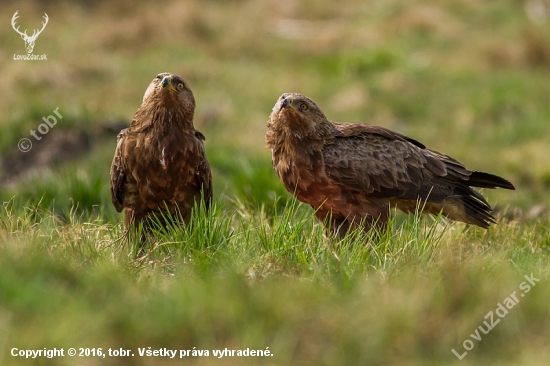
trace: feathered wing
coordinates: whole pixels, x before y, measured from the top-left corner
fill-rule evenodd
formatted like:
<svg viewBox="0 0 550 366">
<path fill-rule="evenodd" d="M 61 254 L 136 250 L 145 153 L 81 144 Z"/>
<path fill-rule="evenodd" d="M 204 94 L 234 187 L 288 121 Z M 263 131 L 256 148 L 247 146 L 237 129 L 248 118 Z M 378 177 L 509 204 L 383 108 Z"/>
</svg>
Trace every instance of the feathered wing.
<svg viewBox="0 0 550 366">
<path fill-rule="evenodd" d="M 124 170 L 124 166 L 123 145 L 125 141 L 127 129 L 124 129 L 118 134 L 117 139 L 117 145 L 110 172 L 110 187 L 112 202 L 117 212 L 121 212 L 123 208 L 124 197 L 123 196 L 123 188 L 126 177 Z"/>
<path fill-rule="evenodd" d="M 425 202 L 424 211 L 436 214 L 440 212 L 453 219 L 486 227 L 495 220 L 490 213 L 492 209 L 482 195 L 469 186 L 475 186 L 492 188 L 499 187 L 514 189 L 510 182 L 490 174 L 470 171 L 457 161 L 443 154 L 427 149 L 423 145 L 412 139 L 381 127 L 362 124 L 335 124 L 336 130 L 334 140 L 323 148 L 323 153 L 326 175 L 336 183 L 374 198 L 384 199 L 405 211 L 414 211 L 418 200 Z"/>
<path fill-rule="evenodd" d="M 212 199 L 213 192 L 212 183 L 212 178 L 210 166 L 208 161 L 206 157 L 204 146 L 202 142 L 206 139 L 203 134 L 197 131 L 196 132 L 196 136 L 200 141 L 201 147 L 201 152 L 199 162 L 196 173 L 196 180 L 197 184 L 202 190 L 205 203 L 207 209 L 210 207 Z"/>
</svg>

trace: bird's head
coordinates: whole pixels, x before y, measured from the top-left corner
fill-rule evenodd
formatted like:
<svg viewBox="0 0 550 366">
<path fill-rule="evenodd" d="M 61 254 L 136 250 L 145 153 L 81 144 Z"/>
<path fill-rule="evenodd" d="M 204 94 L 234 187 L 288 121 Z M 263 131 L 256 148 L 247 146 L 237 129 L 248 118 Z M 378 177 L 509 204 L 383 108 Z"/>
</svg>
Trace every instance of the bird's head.
<svg viewBox="0 0 550 366">
<path fill-rule="evenodd" d="M 270 124 L 291 130 L 296 136 L 301 138 L 306 137 L 322 137 L 325 132 L 329 131 L 333 128 L 331 123 L 327 118 L 319 106 L 312 100 L 306 96 L 298 93 L 284 93 L 279 98 L 272 111 L 270 118 Z"/>
<path fill-rule="evenodd" d="M 170 109 L 175 108 L 184 111 L 192 116 L 194 114 L 195 104 L 194 96 L 188 84 L 180 77 L 174 74 L 165 72 L 157 75 L 149 85 L 143 97 L 143 104 L 149 104 L 153 107 L 157 108 L 161 107 Z"/>
</svg>

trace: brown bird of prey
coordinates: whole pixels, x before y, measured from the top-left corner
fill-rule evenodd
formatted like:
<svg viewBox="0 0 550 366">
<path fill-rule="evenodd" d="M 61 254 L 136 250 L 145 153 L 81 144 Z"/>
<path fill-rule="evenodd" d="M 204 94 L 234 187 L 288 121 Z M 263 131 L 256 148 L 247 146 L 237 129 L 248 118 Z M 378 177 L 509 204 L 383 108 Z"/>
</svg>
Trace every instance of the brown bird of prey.
<svg viewBox="0 0 550 366">
<path fill-rule="evenodd" d="M 419 206 L 426 213 L 437 214 L 441 213 L 449 218 L 485 228 L 496 221 L 491 214 L 492 208 L 481 194 L 470 187 L 516 189 L 509 181 L 491 174 L 469 170 L 453 158 L 427 148 L 420 142 L 382 127 L 366 124 L 330 122 L 316 103 L 306 96 L 295 93 L 285 93 L 277 101 L 270 116 L 266 138 L 267 146 L 271 149 L 273 166 L 287 190 L 301 201 L 311 205 L 316 212 L 316 217 L 323 221 L 332 234 L 338 233 L 341 237 L 350 230 L 360 227 L 366 232 L 374 225 L 385 231 L 390 207 L 396 207 L 405 212 L 414 212 Z"/>
<path fill-rule="evenodd" d="M 194 96 L 188 84 L 179 76 L 168 73 L 160 73 L 151 82 L 144 95 L 142 104 L 138 109 L 130 126 L 120 132 L 110 174 L 110 187 L 113 204 L 118 212 L 125 211 L 125 225 L 127 229 L 142 222 L 147 228 L 147 218 L 154 214 L 161 220 L 168 214 L 175 218 L 181 217 L 186 225 L 189 221 L 191 211 L 195 204 L 200 202 L 202 194 L 207 205 L 212 199 L 212 181 L 210 167 L 205 154 L 204 135 L 194 128 L 193 121 L 195 106 Z"/>
</svg>

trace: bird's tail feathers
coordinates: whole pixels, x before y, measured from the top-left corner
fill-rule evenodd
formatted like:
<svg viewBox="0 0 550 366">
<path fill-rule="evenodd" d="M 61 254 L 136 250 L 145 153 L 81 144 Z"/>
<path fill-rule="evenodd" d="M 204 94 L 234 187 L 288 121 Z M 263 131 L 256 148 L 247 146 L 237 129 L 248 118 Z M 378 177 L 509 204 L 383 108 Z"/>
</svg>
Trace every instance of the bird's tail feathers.
<svg viewBox="0 0 550 366">
<path fill-rule="evenodd" d="M 469 178 L 467 183 L 470 186 L 482 188 L 492 188 L 490 189 L 498 188 L 502 188 L 506 189 L 515 190 L 515 188 L 512 183 L 505 179 L 501 177 L 488 173 L 483 172 L 473 171 Z"/>
<path fill-rule="evenodd" d="M 443 204 L 443 214 L 452 219 L 479 226 L 483 228 L 487 228 L 492 224 L 497 222 L 490 212 L 494 211 L 481 194 L 473 189 L 472 188 L 462 190 L 451 196 L 446 199 Z"/>
</svg>

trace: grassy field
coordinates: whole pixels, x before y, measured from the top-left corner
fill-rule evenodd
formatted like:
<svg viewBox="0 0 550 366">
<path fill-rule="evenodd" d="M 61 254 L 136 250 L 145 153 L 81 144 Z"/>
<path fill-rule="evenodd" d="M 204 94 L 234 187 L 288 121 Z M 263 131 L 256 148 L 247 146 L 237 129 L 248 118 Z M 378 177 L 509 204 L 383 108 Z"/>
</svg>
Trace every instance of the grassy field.
<svg viewBox="0 0 550 366">
<path fill-rule="evenodd" d="M 137 3 L 129 1 L 81 1 L 58 3 L 38 0 L 25 2 L 6 1 L 2 6 L 0 67 L 0 201 L 0 365 L 442 365 L 546 365 L 549 357 L 550 319 L 550 219 L 550 2 L 546 0 L 474 2 L 469 0 L 415 1 L 299 1 L 168 1 Z M 497 210 L 498 224 L 487 231 L 439 218 L 395 215 L 387 234 L 338 240 L 326 238 L 310 207 L 298 203 L 287 193 L 274 172 L 264 140 L 268 116 L 279 95 L 292 90 L 313 97 L 331 120 L 373 123 L 397 130 L 465 163 L 467 167 L 504 176 L 515 184 L 517 191 L 483 191 Z M 118 130 L 128 125 L 150 80 L 161 71 L 174 72 L 188 81 L 197 99 L 196 126 L 205 134 L 207 153 L 213 169 L 215 206 L 209 214 L 196 212 L 192 225 L 159 231 L 150 236 L 145 257 L 138 257 L 136 240 L 124 241 L 122 220 L 110 203 L 108 175 Z M 36 42 L 34 54 L 47 54 L 47 61 L 15 61 L 12 55 L 25 54 L 24 43 L 8 24 L 17 9 L 21 29 L 38 29 L 45 11 L 51 20 Z M 11 356 L 14 350 L 64 349 L 64 357 L 27 359 Z M 62 117 L 39 141 L 30 134 L 57 108 Z M 139 356 L 148 349 L 178 350 L 175 358 Z M 17 143 L 24 137 L 32 142 L 32 150 L 21 153 Z M 237 350 L 263 350 L 264 356 L 237 356 Z M 108 350 L 129 350 L 134 356 L 109 356 Z M 78 356 L 80 347 L 95 355 Z M 227 348 L 236 354 L 213 355 Z M 77 349 L 77 356 L 66 355 L 70 347 Z"/>
</svg>

